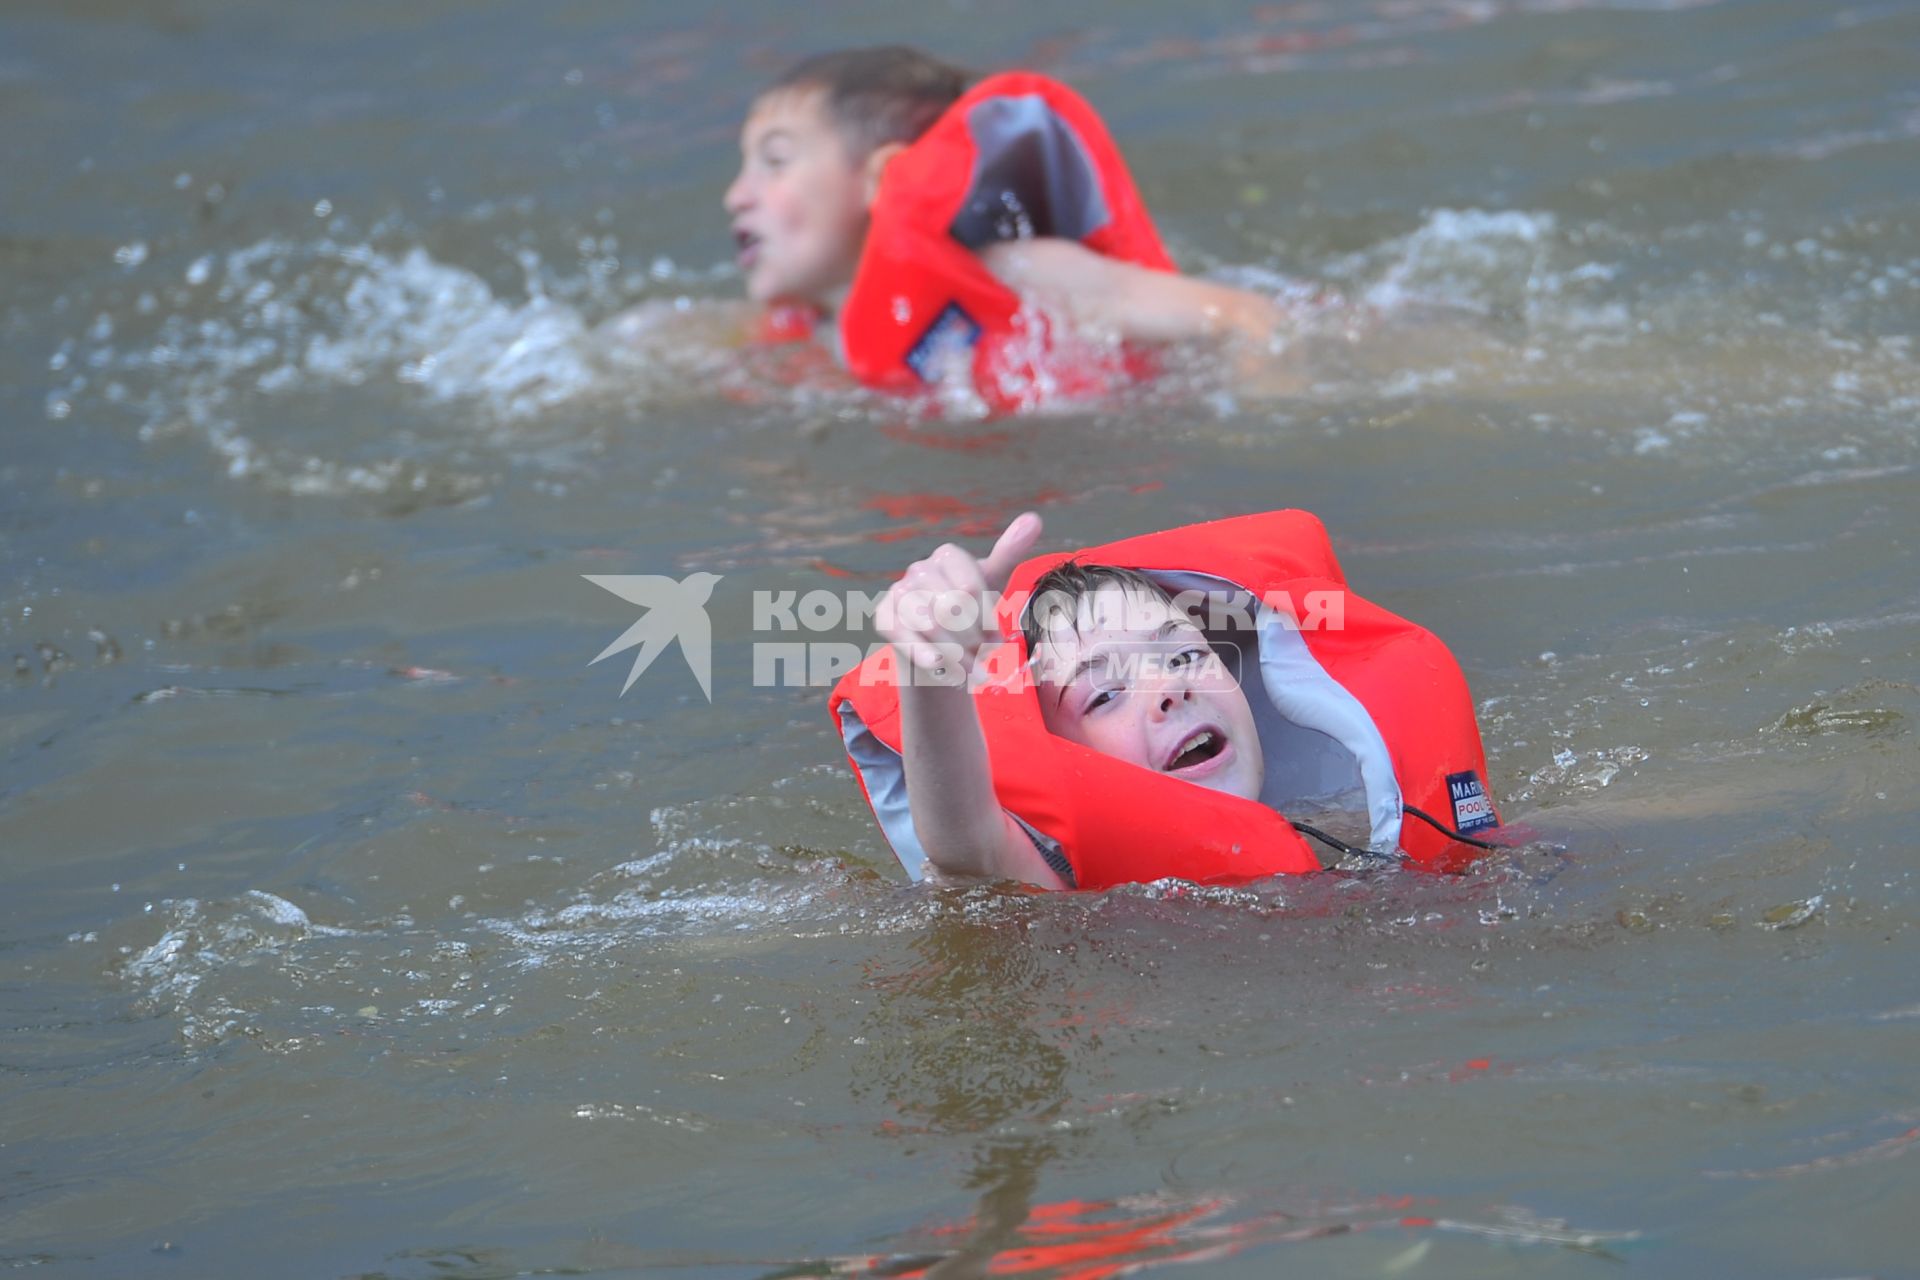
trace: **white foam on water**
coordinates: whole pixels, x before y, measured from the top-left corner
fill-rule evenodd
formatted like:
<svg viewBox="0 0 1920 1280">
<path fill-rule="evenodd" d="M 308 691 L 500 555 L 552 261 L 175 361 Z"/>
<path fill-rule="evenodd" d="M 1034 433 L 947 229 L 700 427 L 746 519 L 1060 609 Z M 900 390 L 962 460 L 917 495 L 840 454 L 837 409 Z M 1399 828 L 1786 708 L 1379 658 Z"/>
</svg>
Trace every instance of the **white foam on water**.
<svg viewBox="0 0 1920 1280">
<path fill-rule="evenodd" d="M 279 895 L 251 889 L 234 901 L 205 902 L 192 898 L 160 901 L 156 908 L 168 922 L 160 937 L 128 958 L 120 968 L 120 977 L 134 988 L 137 1007 L 146 1013 L 178 1016 L 182 1038 L 192 1047 L 212 1043 L 243 1029 L 249 1014 L 223 990 L 214 990 L 222 973 L 264 965 L 284 964 L 300 944 L 312 939 L 358 937 L 355 930 L 314 924 L 303 909 Z"/>
<path fill-rule="evenodd" d="M 273 894 L 258 890 L 248 890 L 247 897 L 273 923 L 303 929 L 311 928 L 311 922 L 304 911 L 285 899 Z"/>
<path fill-rule="evenodd" d="M 657 897 L 641 891 L 625 890 L 607 899 L 583 901 L 557 910 L 538 910 L 518 919 L 487 919 L 480 925 L 524 950 L 527 964 L 543 963 L 557 953 L 579 956 L 628 945 L 637 939 L 670 936 L 681 939 L 765 927 L 793 919 L 810 905 L 818 895 L 806 889 L 761 884 L 744 886 L 741 891 L 694 892 Z"/>
<path fill-rule="evenodd" d="M 1332 265 L 1335 274 L 1371 278 L 1360 293 L 1365 304 L 1390 312 L 1421 304 L 1487 312 L 1503 304 L 1522 302 L 1543 270 L 1557 220 L 1545 212 L 1437 209 L 1428 215 L 1424 223 L 1412 232 Z"/>
<path fill-rule="evenodd" d="M 529 274 L 530 297 L 518 305 L 499 299 L 476 273 L 437 261 L 417 246 L 396 258 L 361 248 L 355 256 L 364 269 L 345 292 L 338 331 L 311 334 L 296 358 L 271 372 L 357 386 L 375 373 L 388 373 L 438 402 L 475 399 L 507 419 L 531 416 L 576 397 L 594 385 L 597 377 L 585 341 L 590 327 L 578 311 L 541 293 L 536 275 Z"/>
<path fill-rule="evenodd" d="M 528 424 L 607 385 L 591 327 L 581 310 L 548 295 L 536 259 L 521 262 L 527 293 L 521 301 L 500 296 L 477 272 L 436 259 L 420 246 L 387 250 L 365 243 L 271 237 L 235 251 L 197 256 L 159 292 L 169 309 L 155 320 L 136 324 L 102 315 L 80 339 L 68 339 L 49 361 L 53 372 L 73 374 L 48 396 L 48 416 L 62 419 L 86 396 L 97 396 L 117 412 L 136 415 L 143 440 L 197 436 L 216 454 L 230 477 L 305 496 L 441 488 L 458 498 L 481 487 L 474 477 L 448 469 L 447 457 L 478 442 L 499 446 L 516 459 Z M 282 423 L 296 398 L 363 388 L 458 411 L 423 416 L 428 438 L 399 453 L 385 440 L 366 441 L 363 459 L 327 455 L 342 446 L 337 437 L 298 439 Z"/>
<path fill-rule="evenodd" d="M 511 265 L 521 285 L 510 292 L 475 269 L 439 259 L 419 244 L 271 237 L 232 252 L 148 256 L 129 266 L 141 301 L 75 308 L 85 319 L 49 356 L 48 418 L 60 421 L 81 408 L 135 419 L 144 439 L 199 438 L 234 479 L 301 496 L 422 493 L 431 501 L 459 501 L 488 491 L 504 468 L 581 469 L 611 405 L 629 421 L 680 403 L 731 396 L 776 410 L 897 414 L 899 403 L 792 370 L 780 353 L 737 346 L 742 303 L 688 296 L 635 298 L 626 288 L 723 287 L 727 282 L 671 267 L 613 289 L 595 273 L 558 277 L 525 251 Z M 1619 423 L 1620 448 L 1650 456 L 1753 444 L 1752 421 L 1733 427 L 1734 413 L 1796 416 L 1827 403 L 1870 414 L 1883 431 L 1910 441 L 1920 386 L 1906 336 L 1845 337 L 1920 290 L 1917 264 L 1864 259 L 1844 238 L 1770 232 L 1741 219 L 1673 229 L 1667 236 L 1738 267 L 1721 286 L 1660 271 L 1661 237 L 1632 236 L 1598 223 L 1567 227 L 1543 210 L 1434 209 L 1409 231 L 1285 276 L 1261 264 L 1217 268 L 1214 277 L 1271 295 L 1296 322 L 1272 354 L 1317 337 L 1336 362 L 1321 370 L 1307 354 L 1299 376 L 1241 388 L 1219 353 L 1171 352 L 1148 399 L 1232 414 L 1244 395 L 1420 397 L 1629 389 L 1650 402 L 1640 412 L 1714 410 L 1711 423 Z M 1028 411 L 1073 409 L 1124 384 L 1118 342 L 1095 335 L 1047 341 L 1048 317 L 1027 311 L 1002 393 Z M 1740 280 L 1785 268 L 1832 275 L 1821 316 L 1779 316 L 1753 304 Z M 966 369 L 950 370 L 916 411 L 969 420 L 987 412 Z M 589 307 L 618 312 L 598 322 Z"/>
<path fill-rule="evenodd" d="M 657 851 L 618 864 L 582 887 L 569 904 L 533 909 L 517 917 L 481 920 L 478 927 L 509 941 L 523 953 L 521 963 L 531 968 L 558 956 L 585 956 L 630 945 L 637 939 L 669 938 L 684 941 L 739 935 L 790 936 L 796 933 L 884 932 L 920 922 L 922 909 L 916 901 L 875 901 L 872 886 L 856 891 L 850 872 L 834 858 L 799 864 L 778 845 L 785 834 L 762 830 L 768 814 L 753 797 L 723 796 L 691 803 L 657 806 L 648 814 Z"/>
</svg>

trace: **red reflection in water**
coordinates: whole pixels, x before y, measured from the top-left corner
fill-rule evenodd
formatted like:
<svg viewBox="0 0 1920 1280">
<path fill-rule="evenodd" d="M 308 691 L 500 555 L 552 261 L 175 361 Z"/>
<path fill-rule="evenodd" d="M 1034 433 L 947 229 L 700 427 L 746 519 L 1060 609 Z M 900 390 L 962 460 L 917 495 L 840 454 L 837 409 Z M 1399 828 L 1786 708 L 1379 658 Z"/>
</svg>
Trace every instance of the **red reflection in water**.
<svg viewBox="0 0 1920 1280">
<path fill-rule="evenodd" d="M 1120 1201 L 1067 1200 L 1034 1207 L 1007 1244 L 980 1262 L 982 1275 L 1048 1276 L 1052 1280 L 1102 1280 L 1162 1264 L 1199 1262 L 1227 1257 L 1253 1245 L 1324 1238 L 1372 1228 L 1432 1224 L 1434 1220 L 1391 1215 L 1362 1218 L 1334 1215 L 1325 1220 L 1304 1222 L 1290 1213 L 1271 1211 L 1236 1221 L 1214 1221 L 1237 1204 L 1232 1196 L 1217 1196 L 1191 1200 L 1144 1196 Z M 955 1255 L 943 1251 L 933 1255 L 897 1254 L 835 1259 L 833 1275 L 922 1277 Z M 974 1221 L 933 1229 L 934 1237 L 969 1237 L 979 1229 Z M 1370 1206 L 1375 1213 L 1413 1203 L 1407 1199 Z"/>
<path fill-rule="evenodd" d="M 1894 1135 L 1858 1148 L 1805 1161 L 1768 1168 L 1732 1170 L 1706 1170 L 1706 1176 L 1711 1178 L 1752 1180 L 1775 1179 L 1827 1173 L 1897 1158 L 1920 1143 L 1920 1126 L 1914 1126 Z M 1913 1119 L 1912 1113 L 1904 1113 L 1889 1118 L 1897 1122 Z M 1830 1139 L 1842 1135 L 1828 1135 Z"/>
<path fill-rule="evenodd" d="M 1104 1280 L 1161 1265 L 1219 1260 L 1258 1246 L 1326 1239 L 1378 1230 L 1466 1235 L 1509 1244 L 1545 1244 L 1611 1258 L 1606 1245 L 1638 1239 L 1637 1231 L 1586 1231 L 1511 1208 L 1499 1211 L 1493 1221 L 1478 1222 L 1413 1211 L 1434 1206 L 1431 1198 L 1384 1196 L 1362 1203 L 1289 1210 L 1269 1209 L 1230 1221 L 1224 1216 L 1245 1205 L 1239 1196 L 1218 1195 L 1202 1197 L 1145 1196 L 1101 1201 L 1070 1199 L 1034 1207 L 991 1253 L 983 1256 L 975 1243 L 988 1229 L 975 1219 L 944 1225 L 923 1233 L 941 1245 L 924 1251 L 861 1255 L 826 1260 L 830 1275 L 848 1276 L 925 1277 L 966 1253 L 970 1274 L 1045 1277 L 1049 1280 Z"/>
<path fill-rule="evenodd" d="M 977 501 L 964 496 L 924 491 L 876 494 L 862 501 L 862 508 L 880 512 L 889 519 L 915 522 L 907 525 L 870 532 L 863 536 L 869 541 L 882 543 L 927 536 L 930 527 L 946 526 L 942 531 L 949 537 L 990 538 L 997 536 L 1016 513 L 1069 500 L 1069 495 L 1060 489 L 1045 488 L 1020 498 Z"/>
<path fill-rule="evenodd" d="M 896 422 L 883 424 L 880 430 L 887 438 L 903 443 L 936 450 L 975 453 L 1000 453 L 1013 442 L 1013 433 L 1005 430 L 952 431 L 938 430 Z"/>
</svg>

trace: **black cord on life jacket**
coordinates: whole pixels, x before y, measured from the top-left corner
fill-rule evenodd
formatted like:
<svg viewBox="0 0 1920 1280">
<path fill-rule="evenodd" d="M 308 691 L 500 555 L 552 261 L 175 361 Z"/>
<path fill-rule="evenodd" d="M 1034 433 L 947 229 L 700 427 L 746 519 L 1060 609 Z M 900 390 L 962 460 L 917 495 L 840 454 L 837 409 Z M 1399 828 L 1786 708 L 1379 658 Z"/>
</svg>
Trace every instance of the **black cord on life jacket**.
<svg viewBox="0 0 1920 1280">
<path fill-rule="evenodd" d="M 1469 836 L 1447 826 L 1418 808 L 1403 804 L 1403 813 L 1416 817 L 1434 828 L 1451 839 L 1485 850 L 1495 850 L 1501 846 Z"/>
<path fill-rule="evenodd" d="M 1350 844 L 1306 823 L 1290 820 L 1290 825 L 1298 832 L 1322 842 L 1343 856 L 1382 861 L 1395 861 L 1404 856 L 1396 852 L 1384 853 Z"/>
<path fill-rule="evenodd" d="M 1385 854 L 1350 844 L 1306 823 L 1291 821 L 1292 827 L 1302 834 L 1320 841 L 1345 857 L 1356 857 L 1383 860 L 1402 856 L 1397 854 Z M 1469 836 L 1447 826 L 1418 808 L 1403 804 L 1403 813 L 1415 817 L 1431 826 L 1449 838 L 1485 850 L 1495 850 L 1501 846 Z"/>
</svg>

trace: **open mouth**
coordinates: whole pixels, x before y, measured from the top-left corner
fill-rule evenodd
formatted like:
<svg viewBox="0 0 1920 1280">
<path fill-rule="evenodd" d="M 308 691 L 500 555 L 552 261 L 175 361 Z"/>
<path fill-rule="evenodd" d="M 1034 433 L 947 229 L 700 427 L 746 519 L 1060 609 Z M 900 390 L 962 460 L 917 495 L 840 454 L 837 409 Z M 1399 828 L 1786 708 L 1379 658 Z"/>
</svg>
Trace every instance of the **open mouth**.
<svg viewBox="0 0 1920 1280">
<path fill-rule="evenodd" d="M 1218 758 L 1227 747 L 1226 736 L 1219 730 L 1210 726 L 1196 730 L 1181 741 L 1177 750 L 1162 768 L 1169 772 L 1180 772 L 1206 764 Z"/>
<path fill-rule="evenodd" d="M 761 238 L 750 231 L 736 227 L 733 232 L 736 249 L 736 260 L 742 268 L 750 267 L 757 258 Z"/>
</svg>

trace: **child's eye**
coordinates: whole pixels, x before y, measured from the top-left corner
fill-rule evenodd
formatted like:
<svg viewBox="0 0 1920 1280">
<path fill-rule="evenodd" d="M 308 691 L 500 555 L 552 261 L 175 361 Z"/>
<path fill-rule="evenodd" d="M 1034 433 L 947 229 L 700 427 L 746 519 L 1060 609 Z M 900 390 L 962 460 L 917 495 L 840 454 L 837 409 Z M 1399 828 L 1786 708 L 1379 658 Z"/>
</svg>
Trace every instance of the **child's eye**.
<svg viewBox="0 0 1920 1280">
<path fill-rule="evenodd" d="M 1095 694 L 1086 705 L 1086 711 L 1092 711 L 1109 702 L 1114 695 L 1112 690 L 1099 690 Z"/>
<path fill-rule="evenodd" d="M 1205 651 L 1198 647 L 1193 647 L 1179 651 L 1169 662 L 1169 666 L 1175 669 L 1191 665 L 1201 660 L 1205 655 Z"/>
</svg>

